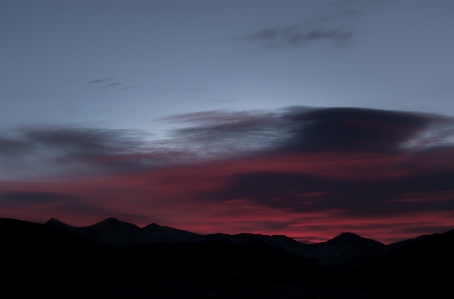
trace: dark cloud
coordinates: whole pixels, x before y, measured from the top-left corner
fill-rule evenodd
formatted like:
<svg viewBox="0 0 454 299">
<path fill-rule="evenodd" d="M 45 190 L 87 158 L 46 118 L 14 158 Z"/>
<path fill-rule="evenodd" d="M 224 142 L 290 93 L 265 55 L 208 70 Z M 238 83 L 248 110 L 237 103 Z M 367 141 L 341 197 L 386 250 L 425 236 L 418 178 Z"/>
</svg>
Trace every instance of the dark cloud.
<svg viewBox="0 0 454 299">
<path fill-rule="evenodd" d="M 49 204 L 60 203 L 64 201 L 70 199 L 74 197 L 61 194 L 46 192 L 31 192 L 15 191 L 10 192 L 4 192 L 0 193 L 0 201 L 1 205 L 14 205 L 18 206 L 26 204 Z"/>
<path fill-rule="evenodd" d="M 2 157 L 6 157 L 19 156 L 25 153 L 32 151 L 34 147 L 32 143 L 27 141 L 8 138 L 0 137 L 0 158 Z"/>
<path fill-rule="evenodd" d="M 310 212 L 336 210 L 346 216 L 352 217 L 365 216 L 381 216 L 412 212 L 449 211 L 454 211 L 454 188 L 451 181 L 454 176 L 454 170 L 435 173 L 427 173 L 389 180 L 346 180 L 342 178 L 327 178 L 305 173 L 264 172 L 233 175 L 227 187 L 216 191 L 203 194 L 199 197 L 211 200 L 227 201 L 242 198 L 246 198 L 258 204 L 275 208 L 290 210 L 294 212 Z M 409 193 L 417 194 L 422 193 L 428 200 L 408 203 L 396 201 Z M 436 194 L 443 191 L 445 195 L 444 200 L 437 200 Z"/>
<path fill-rule="evenodd" d="M 398 150 L 400 145 L 437 122 L 441 122 L 441 118 L 438 120 L 431 116 L 422 114 L 357 108 L 328 108 L 301 112 L 290 111 L 282 117 L 288 120 L 293 134 L 291 138 L 282 144 L 281 148 L 285 150 L 312 151 L 360 151 L 364 152 L 375 151 L 385 152 Z"/>
<path fill-rule="evenodd" d="M 314 108 L 292 107 L 280 112 L 251 111 L 247 112 L 231 112 L 216 111 L 179 115 L 167 119 L 173 122 L 180 122 L 192 125 L 175 131 L 173 135 L 179 138 L 183 137 L 186 142 L 206 147 L 217 146 L 233 147 L 258 151 L 328 152 L 332 151 L 355 152 L 391 152 L 401 150 L 404 144 L 408 148 L 425 143 L 425 146 L 439 143 L 454 136 L 454 119 L 426 114 L 357 108 Z M 430 132 L 431 138 L 424 138 L 424 132 Z"/>
<path fill-rule="evenodd" d="M 17 135 L 0 136 L 0 160 L 5 173 L 25 175 L 33 173 L 42 175 L 50 171 L 55 174 L 62 173 L 68 174 L 90 172 L 95 173 L 128 172 L 169 165 L 194 163 L 198 161 L 237 158 L 264 153 L 308 153 L 331 152 L 356 153 L 393 153 L 401 151 L 414 151 L 436 146 L 452 146 L 454 122 L 451 118 L 424 114 L 355 108 L 314 108 L 293 107 L 278 111 L 253 111 L 237 112 L 215 111 L 178 115 L 166 119 L 174 124 L 183 126 L 171 132 L 166 140 L 146 141 L 146 135 L 136 131 L 83 128 L 35 128 L 21 129 Z"/>
</svg>

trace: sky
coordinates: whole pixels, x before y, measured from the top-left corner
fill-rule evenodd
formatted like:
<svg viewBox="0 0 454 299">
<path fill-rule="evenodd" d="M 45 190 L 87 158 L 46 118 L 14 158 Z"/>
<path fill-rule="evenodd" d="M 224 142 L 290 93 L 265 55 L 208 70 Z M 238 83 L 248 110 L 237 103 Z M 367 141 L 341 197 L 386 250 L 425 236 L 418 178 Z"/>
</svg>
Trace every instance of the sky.
<svg viewBox="0 0 454 299">
<path fill-rule="evenodd" d="M 454 35 L 454 1 L 139 1 L 0 1 L 0 216 L 44 223 L 53 217 L 72 225 L 87 226 L 112 216 L 144 227 L 151 222 L 200 233 L 240 233 L 283 234 L 303 242 L 320 242 L 347 231 L 388 243 L 420 235 L 446 231 L 454 227 Z"/>
</svg>

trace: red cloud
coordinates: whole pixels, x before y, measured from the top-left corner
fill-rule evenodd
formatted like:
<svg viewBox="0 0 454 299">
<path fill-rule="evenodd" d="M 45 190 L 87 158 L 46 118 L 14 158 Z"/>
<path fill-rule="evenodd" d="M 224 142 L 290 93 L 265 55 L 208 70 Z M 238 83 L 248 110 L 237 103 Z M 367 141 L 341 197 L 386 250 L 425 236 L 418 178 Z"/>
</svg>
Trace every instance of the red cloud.
<svg viewBox="0 0 454 299">
<path fill-rule="evenodd" d="M 273 172 L 278 173 L 303 174 L 336 182 L 387 182 L 436 171 L 454 171 L 454 163 L 442 155 L 449 155 L 449 150 L 440 150 L 437 154 L 430 152 L 424 153 L 364 154 L 327 153 L 319 154 L 267 154 L 246 158 L 167 167 L 134 173 L 113 175 L 95 178 L 46 182 L 1 182 L 0 187 L 2 194 L 20 193 L 26 195 L 35 193 L 61 195 L 63 199 L 52 202 L 31 202 L 2 204 L 1 216 L 44 221 L 52 217 L 79 226 L 90 225 L 106 217 L 114 216 L 143 226 L 153 222 L 201 233 L 213 233 L 217 232 L 234 233 L 247 232 L 267 234 L 284 234 L 299 240 L 313 241 L 323 241 L 345 231 L 351 231 L 386 243 L 454 226 L 453 191 L 417 191 L 401 194 L 391 204 L 392 210 L 374 215 L 363 215 L 359 212 L 348 213 L 349 206 L 335 208 L 297 209 L 284 198 L 278 197 L 270 200 L 279 202 L 276 206 L 249 197 L 229 198 L 217 198 L 213 196 L 231 187 L 231 178 L 242 175 Z M 329 200 L 333 194 L 321 189 L 307 192 L 296 191 L 282 196 L 291 196 L 293 200 L 304 199 L 300 206 L 318 204 L 320 199 Z M 421 210 L 401 207 L 413 207 L 414 201 L 408 199 L 441 198 L 448 203 L 448 209 Z M 206 194 L 214 194 L 207 199 Z M 285 200 L 281 206 L 279 200 Z"/>
</svg>

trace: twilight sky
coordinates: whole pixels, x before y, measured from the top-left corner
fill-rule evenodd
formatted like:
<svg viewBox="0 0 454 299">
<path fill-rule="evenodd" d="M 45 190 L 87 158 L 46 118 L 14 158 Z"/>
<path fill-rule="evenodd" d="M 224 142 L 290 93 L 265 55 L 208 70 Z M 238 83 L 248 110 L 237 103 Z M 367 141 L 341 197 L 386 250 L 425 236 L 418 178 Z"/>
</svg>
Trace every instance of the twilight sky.
<svg viewBox="0 0 454 299">
<path fill-rule="evenodd" d="M 197 232 L 284 234 L 305 242 L 323 241 L 346 230 L 387 243 L 427 233 L 442 232 L 454 227 L 454 1 L 55 1 L 0 1 L 0 216 L 42 222 L 53 217 L 73 225 L 86 226 L 111 216 L 143 226 L 152 222 Z"/>
</svg>

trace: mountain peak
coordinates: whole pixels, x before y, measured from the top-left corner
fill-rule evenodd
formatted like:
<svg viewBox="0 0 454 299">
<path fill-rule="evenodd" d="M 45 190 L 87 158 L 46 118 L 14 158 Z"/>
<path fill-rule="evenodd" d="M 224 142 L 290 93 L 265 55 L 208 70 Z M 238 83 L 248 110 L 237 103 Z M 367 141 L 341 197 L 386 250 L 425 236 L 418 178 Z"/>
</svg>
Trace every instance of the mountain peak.
<svg viewBox="0 0 454 299">
<path fill-rule="evenodd" d="M 122 221 L 112 217 L 109 217 L 93 225 L 93 227 L 123 227 L 134 228 L 138 228 L 137 225 Z"/>
<path fill-rule="evenodd" d="M 44 223 L 45 226 L 52 227 L 52 228 L 68 232 L 74 232 L 74 231 L 76 228 L 70 225 L 58 220 L 54 218 L 52 218 L 47 221 L 47 222 Z"/>
<path fill-rule="evenodd" d="M 349 232 L 344 232 L 332 239 L 350 240 L 360 239 L 364 239 L 362 237 L 356 234 Z"/>
<path fill-rule="evenodd" d="M 108 217 L 110 218 L 107 218 L 103 220 L 100 222 L 98 223 L 121 223 L 124 221 L 117 220 L 119 219 L 112 217 Z"/>
<path fill-rule="evenodd" d="M 59 224 L 64 223 L 54 218 L 52 218 L 50 219 L 46 222 L 43 224 L 47 225 L 52 224 L 57 224 L 57 223 Z"/>
<path fill-rule="evenodd" d="M 145 227 L 151 227 L 149 228 L 157 227 L 161 227 L 161 226 L 155 223 L 150 223 L 152 224 L 149 224 Z"/>
<path fill-rule="evenodd" d="M 382 243 L 371 239 L 364 238 L 356 234 L 349 232 L 344 232 L 335 237 L 327 242 L 334 243 L 360 243 L 372 245 L 383 245 Z"/>
<path fill-rule="evenodd" d="M 54 218 L 52 218 L 43 224 L 45 225 L 58 228 L 71 228 L 72 226 L 56 219 Z"/>
</svg>

